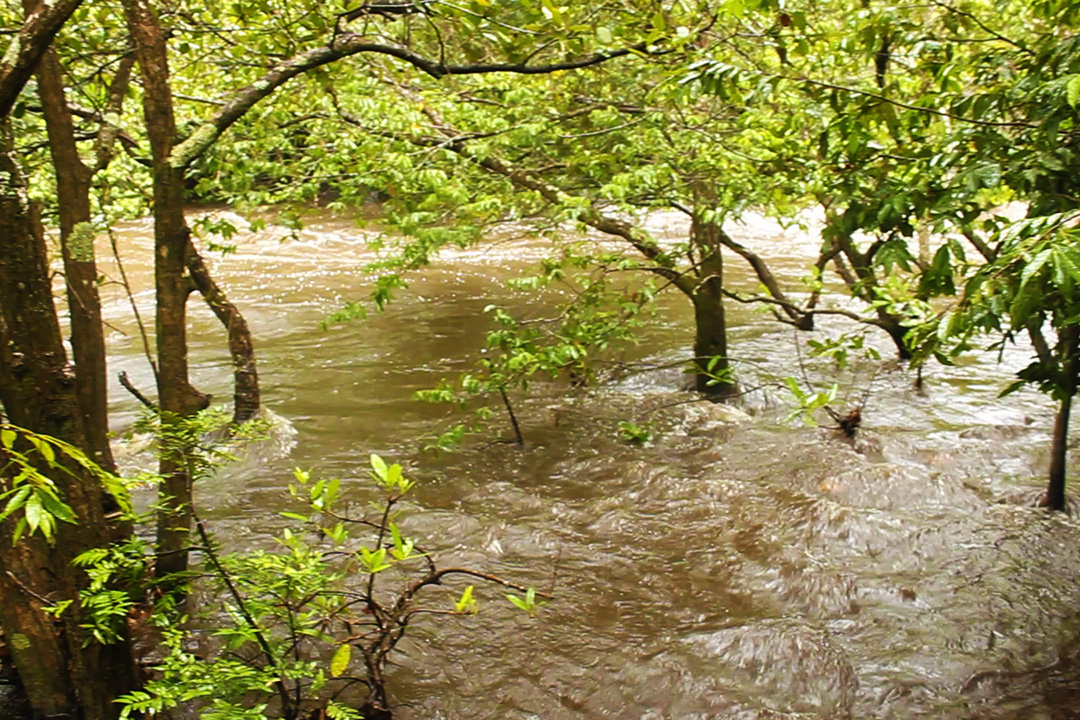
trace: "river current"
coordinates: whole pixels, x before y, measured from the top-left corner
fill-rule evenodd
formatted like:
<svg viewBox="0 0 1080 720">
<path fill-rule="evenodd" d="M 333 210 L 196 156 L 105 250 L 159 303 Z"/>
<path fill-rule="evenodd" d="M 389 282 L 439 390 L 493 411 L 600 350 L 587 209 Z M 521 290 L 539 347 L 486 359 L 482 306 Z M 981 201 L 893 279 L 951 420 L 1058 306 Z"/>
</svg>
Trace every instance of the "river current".
<svg viewBox="0 0 1080 720">
<path fill-rule="evenodd" d="M 641 340 L 617 358 L 634 366 L 589 389 L 542 381 L 513 396 L 526 446 L 490 441 L 512 435 L 498 404 L 490 431 L 449 454 L 423 449 L 432 435 L 455 417 L 453 409 L 417 402 L 411 395 L 467 369 L 483 345 L 491 304 L 524 318 L 552 315 L 567 298 L 556 289 L 539 293 L 508 290 L 503 283 L 544 256 L 546 240 L 512 234 L 479 248 L 449 252 L 412 278 L 386 310 L 359 321 L 320 329 L 323 317 L 370 292 L 373 230 L 328 213 L 311 212 L 297 235 L 276 227 L 238 235 L 236 253 L 208 256 L 217 279 L 248 318 L 256 341 L 265 405 L 282 420 L 273 441 L 197 487 L 198 506 L 229 548 L 274 547 L 272 536 L 289 524 L 277 511 L 294 508 L 284 492 L 295 465 L 341 480 L 358 507 L 373 497 L 367 473 L 370 452 L 401 463 L 420 482 L 399 524 L 448 565 L 468 565 L 535 586 L 554 597 L 531 620 L 492 591 L 478 587 L 480 615 L 418 623 L 396 660 L 391 682 L 401 719 L 479 720 L 901 718 L 1080 718 L 1080 527 L 1076 520 L 1029 507 L 1043 485 L 1054 408 L 1045 397 L 1028 390 L 997 399 L 1029 354 L 1024 347 L 974 355 L 956 367 L 929 367 L 919 392 L 912 373 L 895 362 L 886 336 L 870 334 L 883 359 L 854 359 L 845 371 L 803 351 L 800 369 L 793 331 L 756 309 L 732 303 L 730 347 L 746 394 L 734 408 L 693 401 L 677 363 L 689 355 L 693 329 L 688 304 L 674 295 L 664 300 Z M 863 428 L 853 442 L 832 429 L 786 422 L 792 400 L 781 381 L 791 375 L 821 391 L 836 381 L 843 410 L 863 402 Z M 787 286 L 797 288 L 814 246 L 801 232 L 757 219 L 729 230 L 767 258 Z M 225 402 L 232 392 L 224 334 L 212 315 L 192 299 L 191 364 L 196 384 Z M 146 391 L 154 387 L 126 298 L 116 285 L 105 286 L 111 375 L 124 369 Z M 120 229 L 118 238 L 143 316 L 152 323 L 152 226 L 143 221 Z M 136 418 L 136 403 L 118 386 L 113 389 L 113 429 L 123 433 Z M 616 426 L 621 419 L 648 426 L 652 438 L 643 448 L 623 443 Z M 740 258 L 727 259 L 730 286 L 752 291 L 755 286 Z M 657 216 L 650 221 L 661 238 L 686 233 L 678 217 Z M 845 320 L 819 322 L 818 338 L 853 330 Z M 104 273 L 116 277 L 104 239 L 97 248 Z M 824 302 L 845 307 L 845 295 L 833 286 Z M 456 592 L 436 589 L 430 597 L 448 606 Z"/>
</svg>

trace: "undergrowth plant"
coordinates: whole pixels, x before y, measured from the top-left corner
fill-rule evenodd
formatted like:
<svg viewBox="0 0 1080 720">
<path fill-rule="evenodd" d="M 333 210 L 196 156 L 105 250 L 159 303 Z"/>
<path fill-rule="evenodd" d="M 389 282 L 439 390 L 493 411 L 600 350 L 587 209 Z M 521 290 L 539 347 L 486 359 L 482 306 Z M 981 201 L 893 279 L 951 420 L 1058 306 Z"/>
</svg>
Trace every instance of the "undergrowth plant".
<svg viewBox="0 0 1080 720">
<path fill-rule="evenodd" d="M 300 526 L 298 530 L 284 530 L 277 538 L 279 550 L 223 554 L 197 515 L 195 526 L 205 560 L 202 576 L 195 584 L 212 598 L 197 615 L 187 618 L 156 617 L 166 654 L 146 687 L 123 698 L 123 718 L 157 714 L 182 706 L 198 708 L 199 716 L 208 720 L 318 717 L 381 720 L 392 717 L 387 668 L 395 649 L 411 627 L 423 616 L 476 614 L 475 583 L 499 586 L 519 592 L 505 596 L 512 604 L 533 616 L 541 603 L 537 591 L 468 567 L 440 567 L 433 556 L 397 525 L 398 511 L 415 482 L 405 477 L 401 466 L 371 455 L 371 477 L 383 496 L 371 514 L 353 517 L 343 506 L 339 479 L 315 479 L 310 472 L 296 469 L 289 493 L 309 506 L 306 513 L 281 512 Z M 465 586 L 440 600 L 434 591 L 455 579 Z M 349 689 L 357 686 L 364 688 L 362 696 Z"/>
<path fill-rule="evenodd" d="M 399 511 L 415 484 L 400 467 L 372 454 L 370 476 L 382 499 L 367 514 L 353 515 L 343 501 L 339 479 L 315 479 L 310 472 L 296 469 L 289 491 L 308 507 L 306 512 L 281 512 L 298 525 L 279 534 L 277 550 L 224 553 L 194 508 L 192 540 L 185 551 L 203 559 L 195 571 L 154 579 L 154 549 L 136 533 L 110 546 L 83 551 L 73 561 L 87 576 L 77 601 L 91 642 L 106 644 L 133 639 L 146 676 L 143 687 L 120 698 L 122 719 L 163 715 L 175 709 L 209 720 L 332 718 L 383 720 L 392 717 L 387 668 L 402 638 L 425 616 L 464 616 L 478 613 L 477 584 L 504 587 L 507 602 L 534 618 L 545 597 L 532 589 L 475 569 L 439 565 L 432 554 L 398 525 Z M 153 517 L 133 514 L 129 482 L 101 470 L 72 445 L 7 424 L 0 424 L 0 468 L 10 480 L 0 493 L 3 517 L 15 516 L 21 533 L 42 535 L 51 543 L 58 523 L 78 522 L 50 475 L 71 471 L 70 463 L 90 471 L 116 498 L 121 522 L 147 525 Z M 157 452 L 175 454 L 194 478 L 206 481 L 237 451 L 239 441 L 262 433 L 258 426 L 221 432 L 226 415 L 207 411 L 192 418 L 161 422 L 150 416 L 139 425 L 157 435 Z M 69 612 L 74 599 L 59 599 L 47 611 L 58 618 Z M 446 587 L 456 582 L 460 586 L 447 595 Z"/>
<path fill-rule="evenodd" d="M 454 405 L 461 409 L 481 403 L 471 421 L 456 423 L 434 440 L 433 447 L 447 450 L 463 440 L 466 434 L 481 432 L 494 414 L 487 401 L 496 397 L 506 408 L 518 445 L 525 441 L 508 393 L 525 392 L 538 377 L 565 381 L 572 387 L 583 387 L 597 382 L 597 363 L 611 352 L 637 342 L 636 334 L 651 309 L 658 290 L 650 283 L 626 284 L 615 279 L 637 266 L 623 257 L 585 255 L 566 247 L 560 256 L 542 261 L 536 274 L 517 278 L 508 283 L 513 289 L 534 294 L 545 291 L 561 292 L 567 299 L 552 317 L 519 318 L 491 304 L 484 311 L 490 313 L 494 327 L 488 334 L 483 353 L 472 368 L 455 382 L 444 380 L 434 389 L 418 391 L 415 396 L 423 401 Z"/>
</svg>

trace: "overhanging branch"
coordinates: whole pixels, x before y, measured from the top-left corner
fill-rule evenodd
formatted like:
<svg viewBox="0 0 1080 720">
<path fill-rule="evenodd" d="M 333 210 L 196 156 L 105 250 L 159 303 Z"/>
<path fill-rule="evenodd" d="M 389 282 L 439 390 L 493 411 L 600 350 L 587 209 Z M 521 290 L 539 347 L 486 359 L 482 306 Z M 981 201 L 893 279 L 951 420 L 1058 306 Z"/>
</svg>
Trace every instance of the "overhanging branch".
<svg viewBox="0 0 1080 720">
<path fill-rule="evenodd" d="M 337 105 L 340 116 L 348 123 L 391 139 L 407 142 L 422 147 L 441 148 L 457 154 L 491 173 L 506 178 L 517 188 L 533 191 L 554 205 L 572 205 L 579 208 L 578 221 L 600 232 L 623 239 L 655 265 L 647 270 L 664 278 L 688 296 L 694 292 L 694 280 L 676 271 L 670 257 L 665 254 L 653 238 L 630 222 L 602 213 L 593 202 L 583 203 L 581 198 L 575 197 L 531 171 L 517 168 L 492 155 L 479 157 L 470 151 L 465 140 L 467 136 L 444 124 L 438 114 L 423 105 L 422 108 L 436 129 L 443 133 L 445 137 L 405 135 L 372 129 L 360 119 Z"/>
<path fill-rule="evenodd" d="M 188 166 L 208 149 L 224 131 L 246 114 L 254 105 L 291 79 L 314 69 L 347 57 L 363 53 L 383 54 L 403 61 L 437 79 L 450 75 L 483 74 L 491 73 L 544 74 L 593 66 L 616 58 L 634 54 L 660 54 L 656 51 L 650 52 L 644 44 L 603 53 L 596 53 L 580 59 L 556 63 L 533 65 L 525 63 L 501 63 L 458 65 L 449 65 L 425 57 L 405 47 L 373 42 L 366 36 L 357 34 L 336 36 L 331 44 L 304 52 L 280 63 L 253 83 L 233 93 L 220 109 L 201 125 L 184 141 L 175 146 L 168 161 L 173 168 L 181 169 Z"/>
</svg>

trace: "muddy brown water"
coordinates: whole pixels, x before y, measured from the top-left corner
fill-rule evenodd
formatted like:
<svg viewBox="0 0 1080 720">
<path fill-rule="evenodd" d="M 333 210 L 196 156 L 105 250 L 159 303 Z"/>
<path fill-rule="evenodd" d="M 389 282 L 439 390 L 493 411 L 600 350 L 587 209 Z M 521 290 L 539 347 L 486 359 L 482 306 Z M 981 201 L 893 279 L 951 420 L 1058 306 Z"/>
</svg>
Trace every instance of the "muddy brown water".
<svg viewBox="0 0 1080 720">
<path fill-rule="evenodd" d="M 421 483 L 400 523 L 448 564 L 467 564 L 533 585 L 555 596 L 531 621 L 490 589 L 479 588 L 481 614 L 418 624 L 393 669 L 392 687 L 400 718 L 540 719 L 871 718 L 1073 718 L 1080 710 L 1080 524 L 1003 500 L 1037 492 L 1046 466 L 1053 407 L 1035 392 L 995 397 L 1028 358 L 1022 347 L 927 372 L 925 394 L 912 390 L 912 376 L 892 362 L 884 337 L 873 337 L 886 359 L 857 361 L 844 373 L 804 355 L 807 376 L 819 390 L 839 379 L 842 406 L 866 397 L 863 432 L 850 443 L 833 431 L 784 422 L 791 398 L 776 383 L 799 373 L 792 331 L 743 306 L 731 307 L 731 348 L 748 394 L 736 411 L 687 401 L 684 375 L 670 367 L 620 375 L 600 387 L 580 389 L 542 382 L 515 399 L 527 446 L 487 443 L 510 432 L 498 409 L 491 433 L 451 454 L 423 451 L 424 439 L 454 416 L 448 409 L 414 401 L 411 394 L 467 368 L 489 326 L 482 309 L 493 304 L 528 318 L 550 315 L 564 296 L 508 291 L 502 283 L 543 255 L 543 240 L 509 236 L 482 249 L 450 252 L 414 279 L 387 310 L 360 322 L 321 330 L 319 320 L 370 289 L 368 230 L 345 218 L 314 212 L 296 237 L 276 228 L 241 235 L 236 253 L 212 260 L 217 277 L 246 315 L 256 337 L 265 402 L 282 419 L 274 439 L 197 488 L 198 503 L 230 548 L 271 548 L 289 504 L 283 491 L 295 465 L 340 478 L 358 506 L 373 497 L 365 476 L 369 452 L 404 463 Z M 688 355 L 692 329 L 685 302 L 667 298 L 640 342 L 621 358 L 644 365 L 666 366 Z M 191 362 L 198 385 L 227 401 L 230 391 L 224 336 L 208 312 L 192 303 Z M 757 219 L 732 231 L 772 260 L 787 285 L 797 284 L 813 245 L 801 232 Z M 111 372 L 124 370 L 147 391 L 153 386 L 125 299 L 116 286 L 106 286 Z M 119 235 L 143 315 L 152 323 L 150 224 L 134 222 Z M 622 419 L 648 424 L 654 436 L 644 448 L 621 443 L 615 426 Z M 113 392 L 114 429 L 122 431 L 135 419 L 135 403 L 117 386 Z M 658 216 L 651 221 L 659 234 L 676 240 L 685 230 L 677 218 Z M 728 277 L 736 286 L 754 289 L 742 264 L 729 260 Z M 852 330 L 842 321 L 822 322 L 819 337 Z M 448 607 L 454 590 L 436 588 L 431 600 Z M 116 276 L 103 241 L 98 248 L 105 273 Z M 846 302 L 834 288 L 828 303 Z"/>
</svg>

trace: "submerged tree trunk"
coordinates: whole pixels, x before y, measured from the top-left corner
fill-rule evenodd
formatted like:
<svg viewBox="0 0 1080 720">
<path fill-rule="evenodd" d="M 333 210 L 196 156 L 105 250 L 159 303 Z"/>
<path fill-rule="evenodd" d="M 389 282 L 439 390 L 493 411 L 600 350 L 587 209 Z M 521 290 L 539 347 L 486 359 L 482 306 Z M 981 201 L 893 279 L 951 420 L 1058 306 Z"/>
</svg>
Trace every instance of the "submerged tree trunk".
<svg viewBox="0 0 1080 720">
<path fill-rule="evenodd" d="M 234 375 L 234 406 L 233 423 L 238 424 L 256 418 L 260 412 L 261 398 L 253 340 L 248 326 L 242 314 L 228 299 L 223 290 L 217 285 L 193 244 L 188 245 L 187 266 L 194 284 L 214 313 L 226 328 Z"/>
<path fill-rule="evenodd" d="M 103 492 L 98 482 L 74 463 L 57 458 L 67 466 L 68 474 L 43 469 L 54 481 L 63 498 L 79 518 L 77 524 L 57 523 L 53 545 L 35 535 L 11 544 L 17 518 L 9 517 L 0 526 L 0 624 L 6 632 L 6 641 L 33 708 L 40 716 L 107 720 L 120 714 L 114 699 L 133 689 L 136 675 L 127 641 L 106 646 L 96 643 L 87 632 L 78 592 L 85 584 L 70 560 L 85 550 L 107 544 L 111 534 L 103 513 Z M 9 422 L 34 432 L 51 435 L 81 448 L 87 447 L 72 368 L 68 363 L 53 302 L 44 238 L 35 231 L 26 202 L 25 185 L 14 155 L 10 124 L 5 121 L 0 129 L 0 178 L 0 312 L 4 343 L 0 348 L 0 399 Z M 73 602 L 58 618 L 46 613 L 45 608 L 65 599 Z M 1 490 L 11 490 L 13 478 L 0 476 Z"/>
<path fill-rule="evenodd" d="M 706 222 L 696 213 L 691 227 L 691 245 L 698 252 L 701 259 L 698 265 L 697 282 L 690 297 L 694 308 L 695 326 L 694 361 L 696 366 L 695 383 L 696 390 L 716 399 L 731 395 L 736 385 L 730 378 L 730 365 L 728 356 L 726 319 L 723 298 L 723 266 L 720 237 L 722 231 L 714 221 Z"/>
<path fill-rule="evenodd" d="M 1060 401 L 1058 412 L 1055 419 L 1052 442 L 1048 485 L 1044 503 L 1049 509 L 1061 511 L 1065 510 L 1066 464 L 1071 404 L 1073 396 L 1069 395 Z"/>
<path fill-rule="evenodd" d="M 1080 327 L 1066 327 L 1059 332 L 1062 362 L 1062 381 L 1064 396 L 1060 401 L 1053 432 L 1047 492 L 1043 503 L 1052 510 L 1065 511 L 1066 467 L 1071 405 L 1077 390 L 1077 374 L 1080 369 Z"/>
<path fill-rule="evenodd" d="M 726 324 L 722 297 L 715 287 L 720 282 L 714 278 L 705 281 L 692 298 L 694 308 L 695 324 L 694 361 L 697 369 L 695 376 L 695 389 L 710 396 L 719 397 L 731 394 L 735 384 L 727 380 L 716 380 L 716 376 L 723 378 L 730 370 L 727 351 Z"/>
<path fill-rule="evenodd" d="M 43 57 L 37 73 L 39 95 L 42 103 L 56 179 L 63 263 L 72 338 L 71 342 L 76 369 L 76 388 L 87 441 L 87 454 L 102 467 L 111 471 L 116 469 L 109 443 L 108 423 L 106 356 L 94 250 L 95 233 L 91 224 L 90 187 L 93 172 L 82 162 L 77 148 L 72 117 L 67 105 L 61 69 L 55 51 L 50 49 Z M 28 10 L 40 3 L 36 0 L 24 0 Z"/>
<path fill-rule="evenodd" d="M 145 0 L 123 0 L 125 17 L 133 41 L 143 83 L 145 123 L 153 154 L 154 182 L 156 325 L 158 373 L 157 380 L 162 431 L 168 433 L 170 427 L 209 405 L 209 398 L 195 389 L 189 381 L 186 332 L 186 301 L 193 287 L 186 272 L 191 235 L 183 213 L 183 171 L 170 165 L 169 158 L 176 135 L 166 45 L 158 19 Z M 160 461 L 162 508 L 158 511 L 156 573 L 159 578 L 187 570 L 188 548 L 192 523 L 192 480 L 183 460 L 184 447 L 163 455 Z"/>
</svg>

